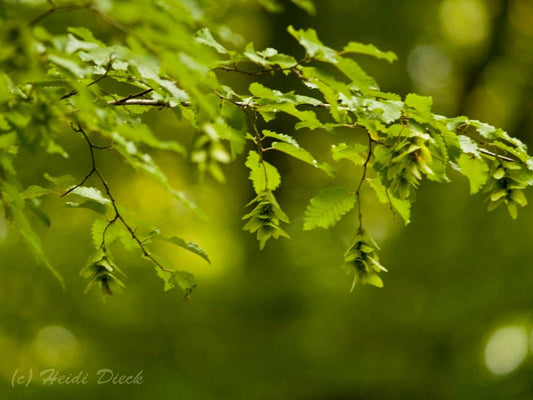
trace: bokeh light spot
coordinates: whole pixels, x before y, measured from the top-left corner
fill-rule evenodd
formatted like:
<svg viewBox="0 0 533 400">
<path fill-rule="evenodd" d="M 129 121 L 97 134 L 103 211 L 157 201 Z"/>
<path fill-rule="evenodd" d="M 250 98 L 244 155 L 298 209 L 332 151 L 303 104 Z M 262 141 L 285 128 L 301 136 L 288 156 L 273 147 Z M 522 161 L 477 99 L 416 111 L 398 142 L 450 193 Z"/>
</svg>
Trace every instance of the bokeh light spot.
<svg viewBox="0 0 533 400">
<path fill-rule="evenodd" d="M 55 368 L 66 367 L 70 367 L 77 364 L 80 356 L 80 345 L 76 337 L 67 329 L 61 326 L 46 326 L 38 332 L 35 344 L 38 356 L 45 365 L 50 365 Z"/>
<path fill-rule="evenodd" d="M 421 45 L 414 48 L 409 55 L 408 60 L 408 70 L 412 80 L 421 87 L 430 89 L 439 88 L 448 84 L 452 69 L 452 65 L 448 57 L 442 51 L 435 47 L 426 45 Z"/>
<path fill-rule="evenodd" d="M 525 328 L 520 326 L 505 326 L 495 331 L 489 339 L 486 345 L 484 354 L 485 358 L 485 365 L 490 372 L 496 375 L 504 375 L 513 372 L 524 360 L 528 352 L 528 336 Z"/>
<path fill-rule="evenodd" d="M 449 41 L 458 46 L 474 46 L 479 44 L 487 37 L 489 29 L 489 23 L 487 9 L 481 0 L 446 0 L 441 3 L 439 12 L 440 22 L 443 33 Z"/>
</svg>

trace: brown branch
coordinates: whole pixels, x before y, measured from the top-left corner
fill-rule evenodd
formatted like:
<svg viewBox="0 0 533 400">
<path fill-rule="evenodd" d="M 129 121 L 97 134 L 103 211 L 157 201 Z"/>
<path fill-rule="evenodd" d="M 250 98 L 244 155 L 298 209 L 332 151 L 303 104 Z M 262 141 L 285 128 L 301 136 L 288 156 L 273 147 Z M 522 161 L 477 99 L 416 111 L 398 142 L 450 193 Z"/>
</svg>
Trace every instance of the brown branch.
<svg viewBox="0 0 533 400">
<path fill-rule="evenodd" d="M 131 99 L 127 100 L 121 99 L 117 100 L 108 101 L 109 106 L 110 105 L 122 106 L 133 105 L 145 106 L 164 107 L 170 107 L 170 104 L 167 102 L 162 100 L 144 99 Z M 188 105 L 188 103 L 183 103 L 184 105 Z"/>
<path fill-rule="evenodd" d="M 108 104 L 117 105 L 122 105 L 129 101 L 129 100 L 144 96 L 144 95 L 149 93 L 153 91 L 153 89 L 149 88 L 138 93 L 132 94 L 120 99 L 108 102 Z"/>
<path fill-rule="evenodd" d="M 268 190 L 268 175 L 266 165 L 264 159 L 264 154 L 265 150 L 262 144 L 262 137 L 257 127 L 257 114 L 255 110 L 251 110 L 250 112 L 245 112 L 249 120 L 251 126 L 254 133 L 254 141 L 257 147 L 259 155 L 259 161 L 262 167 L 264 172 L 265 184 L 265 190 Z"/>
<path fill-rule="evenodd" d="M 355 193 L 358 205 L 359 228 L 362 229 L 363 224 L 362 223 L 362 218 L 361 199 L 360 192 L 363 184 L 366 178 L 368 166 L 373 153 L 373 140 L 367 131 L 368 139 L 368 152 L 367 156 L 363 165 L 363 172 Z"/>
<path fill-rule="evenodd" d="M 478 150 L 483 154 L 496 158 L 506 161 L 511 162 L 517 162 L 517 160 L 501 155 L 491 152 L 485 149 L 482 148 Z"/>
<path fill-rule="evenodd" d="M 237 67 L 236 63 L 233 64 L 233 66 L 222 66 L 213 68 L 213 70 L 219 70 L 227 72 L 234 72 L 244 74 L 252 77 L 254 76 L 266 74 L 273 72 L 292 71 L 294 73 L 298 66 L 307 63 L 311 61 L 311 58 L 306 57 L 296 62 L 293 66 L 287 67 L 283 67 L 275 66 L 259 70 L 251 71 L 242 70 Z"/>
<path fill-rule="evenodd" d="M 105 237 L 108 229 L 118 220 L 120 221 L 125 228 L 130 234 L 132 238 L 138 245 L 144 257 L 148 258 L 155 265 L 162 270 L 168 272 L 175 272 L 164 267 L 151 255 L 144 244 L 135 233 L 135 232 L 126 221 L 119 211 L 116 200 L 113 195 L 107 182 L 96 166 L 94 150 L 103 148 L 93 144 L 79 123 L 77 127 L 72 126 L 72 129 L 76 132 L 81 133 L 89 148 L 91 163 L 91 170 L 81 182 L 70 189 L 61 196 L 64 197 L 83 184 L 93 174 L 97 176 L 104 189 L 107 196 L 111 203 L 114 212 L 114 216 L 108 223 L 104 229 L 102 239 L 101 248 L 105 250 Z"/>
<path fill-rule="evenodd" d="M 30 22 L 30 26 L 33 26 L 40 22 L 46 18 L 56 13 L 65 12 L 76 10 L 87 9 L 91 9 L 93 4 L 89 3 L 82 5 L 76 5 L 74 4 L 57 7 L 53 5 L 53 2 L 49 1 L 52 6 L 49 10 L 40 15 L 35 18 Z"/>
<path fill-rule="evenodd" d="M 96 79 L 88 84 L 87 87 L 89 87 L 99 82 L 105 78 L 106 78 L 111 69 L 112 64 L 112 60 L 111 59 L 106 67 L 106 70 L 104 74 L 100 76 Z M 63 100 L 75 95 L 79 92 L 75 89 L 70 92 L 64 95 L 59 99 Z"/>
</svg>

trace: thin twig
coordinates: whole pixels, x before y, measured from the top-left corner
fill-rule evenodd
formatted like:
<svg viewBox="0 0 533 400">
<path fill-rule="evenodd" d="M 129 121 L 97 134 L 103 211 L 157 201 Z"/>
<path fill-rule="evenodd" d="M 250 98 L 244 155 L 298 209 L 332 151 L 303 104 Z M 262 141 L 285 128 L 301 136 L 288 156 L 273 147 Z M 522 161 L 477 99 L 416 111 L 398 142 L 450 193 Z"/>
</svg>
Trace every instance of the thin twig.
<svg viewBox="0 0 533 400">
<path fill-rule="evenodd" d="M 244 109 L 246 109 L 255 107 L 252 96 L 249 98 L 247 102 L 242 102 L 233 100 L 226 97 L 220 93 L 214 90 L 214 94 L 218 96 L 221 100 L 227 101 L 235 105 Z"/>
<path fill-rule="evenodd" d="M 105 237 L 108 230 L 116 221 L 120 221 L 122 224 L 130 234 L 132 238 L 138 245 L 144 257 L 148 258 L 155 265 L 162 270 L 171 273 L 175 272 L 164 267 L 150 254 L 143 242 L 139 238 L 131 227 L 126 221 L 119 211 L 116 200 L 113 195 L 107 182 L 96 166 L 94 150 L 103 148 L 93 144 L 79 123 L 77 127 L 72 126 L 73 131 L 81 133 L 89 148 L 91 163 L 91 170 L 81 182 L 70 189 L 61 196 L 64 197 L 83 184 L 93 174 L 97 176 L 105 191 L 107 197 L 110 201 L 114 212 L 114 216 L 108 223 L 104 229 L 102 236 L 101 248 L 105 250 Z"/>
<path fill-rule="evenodd" d="M 161 107 L 170 107 L 170 103 L 162 100 L 144 99 L 133 99 L 125 100 L 122 99 L 118 100 L 107 101 L 109 105 L 123 106 L 132 105 L 146 106 Z M 187 103 L 182 103 L 182 105 L 189 105 L 188 101 Z"/>
<path fill-rule="evenodd" d="M 91 2 L 83 5 L 76 5 L 74 4 L 57 7 L 53 5 L 53 2 L 49 1 L 52 6 L 53 7 L 35 18 L 30 22 L 30 26 L 33 26 L 40 22 L 51 15 L 62 12 L 85 9 L 91 9 L 92 7 Z"/>
<path fill-rule="evenodd" d="M 301 60 L 297 62 L 293 65 L 289 67 L 285 67 L 275 66 L 258 70 L 252 71 L 248 71 L 240 69 L 236 66 L 236 63 L 233 64 L 233 66 L 223 66 L 212 68 L 215 70 L 219 70 L 227 72 L 234 72 L 244 74 L 250 76 L 254 76 L 261 75 L 273 72 L 292 71 L 294 72 L 297 68 L 299 66 L 303 64 L 308 63 L 312 59 L 306 57 Z"/>
<path fill-rule="evenodd" d="M 135 98 L 141 97 L 153 91 L 153 89 L 149 88 L 138 93 L 132 94 L 120 99 L 108 102 L 108 104 L 117 105 L 122 105 L 132 99 L 137 99 Z"/>
<path fill-rule="evenodd" d="M 496 147 L 492 143 L 486 142 L 476 136 L 471 134 L 467 130 L 471 125 L 465 122 L 457 126 L 457 130 L 458 130 L 466 135 L 481 145 L 484 146 Z M 484 148 L 480 148 L 479 151 L 483 154 L 506 161 L 511 162 L 515 162 L 524 163 L 520 160 L 514 159 L 509 157 L 492 152 Z"/>
<path fill-rule="evenodd" d="M 359 226 L 361 229 L 363 225 L 362 222 L 362 216 L 361 199 L 360 192 L 363 184 L 366 178 L 367 171 L 369 163 L 373 153 L 373 141 L 369 133 L 367 132 L 369 142 L 368 143 L 368 152 L 367 156 L 363 165 L 363 172 L 355 193 L 358 205 L 358 210 Z"/>
<path fill-rule="evenodd" d="M 265 182 L 265 190 L 268 190 L 268 175 L 266 165 L 264 159 L 264 153 L 265 151 L 262 144 L 262 137 L 257 127 L 257 114 L 255 110 L 251 110 L 250 112 L 246 112 L 246 116 L 247 115 L 254 133 L 255 138 L 254 142 L 255 142 L 258 150 L 259 156 L 259 161 L 262 167 L 264 172 Z"/>
<path fill-rule="evenodd" d="M 485 149 L 482 148 L 478 150 L 480 151 L 480 152 L 486 155 L 500 159 L 505 161 L 512 162 L 517 162 L 517 160 L 501 155 L 491 152 Z"/>
<path fill-rule="evenodd" d="M 89 87 L 99 82 L 105 78 L 106 78 L 111 69 L 112 64 L 112 60 L 110 60 L 110 61 L 106 67 L 106 70 L 104 74 L 100 76 L 99 77 L 88 84 L 87 87 Z M 63 100 L 75 95 L 79 92 L 75 89 L 70 92 L 64 95 L 59 99 Z"/>
</svg>

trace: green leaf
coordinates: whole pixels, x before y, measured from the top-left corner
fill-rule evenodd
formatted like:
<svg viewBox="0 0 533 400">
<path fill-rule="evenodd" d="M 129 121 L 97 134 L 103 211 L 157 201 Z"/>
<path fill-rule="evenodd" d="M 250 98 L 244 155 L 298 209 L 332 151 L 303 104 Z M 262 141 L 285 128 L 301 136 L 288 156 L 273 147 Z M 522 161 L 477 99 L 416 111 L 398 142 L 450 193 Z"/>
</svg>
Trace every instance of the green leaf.
<svg viewBox="0 0 533 400">
<path fill-rule="evenodd" d="M 459 157 L 458 164 L 462 174 L 468 178 L 470 182 L 471 194 L 477 193 L 484 185 L 487 181 L 488 177 L 489 168 L 486 163 L 483 159 L 464 154 Z"/>
<path fill-rule="evenodd" d="M 368 93 L 370 89 L 378 89 L 376 82 L 360 67 L 358 63 L 351 59 L 341 58 L 334 65 L 345 75 L 350 79 L 357 89 L 364 93 Z"/>
<path fill-rule="evenodd" d="M 156 254 L 150 254 L 160 265 L 156 265 L 156 273 L 164 282 L 164 290 L 167 291 L 172 289 L 177 286 L 185 291 L 185 298 L 189 299 L 196 286 L 194 275 L 186 271 L 180 271 L 173 269 L 168 261 L 162 257 Z"/>
<path fill-rule="evenodd" d="M 412 108 L 418 112 L 426 121 L 431 121 L 432 119 L 431 109 L 433 102 L 432 98 L 428 96 L 422 96 L 412 93 L 407 95 L 405 101 L 405 105 Z"/>
<path fill-rule="evenodd" d="M 297 141 L 292 136 L 284 134 L 281 134 L 273 131 L 267 130 L 263 130 L 262 133 L 263 136 L 268 137 L 274 138 L 286 143 L 293 144 L 291 145 L 299 147 L 299 145 Z"/>
<path fill-rule="evenodd" d="M 32 199 L 36 198 L 41 197 L 50 193 L 50 189 L 42 187 L 36 185 L 32 185 L 25 190 L 20 194 L 22 198 L 27 199 Z"/>
<path fill-rule="evenodd" d="M 27 201 L 27 206 L 38 219 L 43 223 L 45 227 L 49 228 L 51 225 L 51 221 L 47 214 L 42 211 L 38 206 L 35 201 Z"/>
<path fill-rule="evenodd" d="M 401 216 L 406 226 L 410 223 L 410 214 L 411 202 L 406 199 L 401 199 L 397 198 L 389 192 L 387 190 L 383 184 L 377 177 L 373 179 L 367 179 L 366 181 L 375 192 L 377 196 L 379 201 L 383 204 L 390 204 L 397 213 Z"/>
<path fill-rule="evenodd" d="M 55 55 L 49 55 L 48 58 L 50 61 L 68 71 L 75 77 L 82 78 L 90 74 L 89 68 L 83 67 L 73 60 L 63 57 Z"/>
<path fill-rule="evenodd" d="M 141 124 L 134 126 L 123 124 L 116 127 L 116 132 L 123 140 L 127 140 L 133 143 L 141 143 L 156 149 L 173 151 L 174 152 L 181 155 L 186 155 L 186 150 L 182 145 L 174 141 L 165 141 L 161 140 L 155 136 L 147 125 Z"/>
<path fill-rule="evenodd" d="M 228 50 L 215 39 L 212 34 L 208 28 L 202 28 L 196 33 L 195 37 L 197 41 L 213 48 L 220 54 L 228 54 Z"/>
<path fill-rule="evenodd" d="M 65 206 L 71 208 L 82 208 L 89 209 L 103 215 L 105 215 L 106 211 L 107 211 L 106 206 L 99 202 L 92 200 L 88 200 L 81 203 L 71 202 L 67 202 L 66 201 Z"/>
<path fill-rule="evenodd" d="M 219 119 L 213 124 L 209 125 L 215 130 L 217 135 L 220 139 L 227 140 L 230 144 L 232 156 L 233 159 L 244 150 L 245 146 L 245 131 L 235 129 L 223 120 Z M 218 160 L 222 163 L 224 161 Z"/>
<path fill-rule="evenodd" d="M 277 150 L 287 154 L 304 162 L 313 165 L 317 164 L 317 163 L 313 156 L 306 150 L 298 146 L 282 142 L 273 142 L 272 147 Z"/>
<path fill-rule="evenodd" d="M 75 194 L 81 197 L 94 201 L 103 205 L 111 204 L 111 202 L 108 198 L 104 197 L 100 190 L 93 187 L 79 186 L 73 190 L 69 193 Z"/>
<path fill-rule="evenodd" d="M 391 63 L 397 60 L 396 54 L 390 51 L 385 52 L 380 50 L 372 44 L 366 44 L 355 42 L 350 42 L 343 49 L 342 53 L 351 53 L 369 55 L 375 57 L 379 59 L 384 59 Z"/>
<path fill-rule="evenodd" d="M 291 0 L 292 4 L 293 3 L 304 10 L 310 15 L 314 15 L 316 14 L 316 10 L 314 4 L 312 0 Z"/>
<path fill-rule="evenodd" d="M 459 140 L 459 144 L 461 149 L 463 153 L 471 154 L 478 158 L 481 156 L 479 149 L 476 143 L 470 138 L 466 136 L 462 135 L 458 135 L 457 138 Z"/>
<path fill-rule="evenodd" d="M 400 102 L 385 100 L 386 101 L 381 101 L 370 99 L 366 99 L 362 102 L 362 106 L 372 114 L 370 116 L 375 118 L 387 124 L 397 121 L 402 115 L 402 105 Z"/>
<path fill-rule="evenodd" d="M 24 199 L 20 196 L 19 191 L 15 185 L 7 181 L 1 182 L 2 195 L 4 206 L 9 209 L 9 214 L 23 239 L 34 256 L 36 260 L 46 266 L 59 282 L 62 288 L 65 289 L 64 281 L 62 277 L 56 269 L 51 264 L 44 252 L 39 238 L 32 228 L 30 223 L 25 215 L 23 211 L 24 207 Z"/>
<path fill-rule="evenodd" d="M 334 225 L 348 212 L 355 206 L 355 197 L 354 193 L 343 187 L 330 187 L 321 190 L 318 195 L 311 199 L 304 215 L 304 230 L 310 230 L 317 227 L 328 228 Z"/>
<path fill-rule="evenodd" d="M 273 191 L 281 184 L 281 178 L 276 168 L 264 160 L 261 162 L 260 158 L 257 152 L 253 151 L 250 151 L 245 164 L 250 170 L 249 178 L 253 185 L 255 193 L 259 194 L 264 191 Z"/>
<path fill-rule="evenodd" d="M 57 177 L 51 176 L 50 174 L 46 173 L 45 172 L 44 176 L 47 180 L 56 185 L 63 187 L 72 187 L 75 181 L 74 177 L 70 175 L 65 175 Z"/>
<path fill-rule="evenodd" d="M 103 240 L 103 234 L 105 230 L 109 223 L 107 220 L 98 219 L 93 222 L 91 232 L 94 248 L 97 249 L 101 248 Z M 111 244 L 112 240 L 111 239 L 111 234 L 108 235 L 106 231 L 106 244 Z"/>
<path fill-rule="evenodd" d="M 104 43 L 96 39 L 93 34 L 89 29 L 82 27 L 68 27 L 68 32 L 75 34 L 86 42 L 94 43 L 98 45 L 99 46 L 104 46 Z"/>
<path fill-rule="evenodd" d="M 127 140 L 115 131 L 112 135 L 115 145 L 112 147 L 115 149 L 123 156 L 125 161 L 135 169 L 146 173 L 152 177 L 162 185 L 168 188 L 168 180 L 164 173 L 160 169 L 149 154 L 140 151 L 134 141 Z"/>
<path fill-rule="evenodd" d="M 338 59 L 337 52 L 334 50 L 322 44 L 318 38 L 315 30 L 310 28 L 306 30 L 297 30 L 293 27 L 289 25 L 288 31 L 305 49 L 309 57 L 318 59 L 318 60 L 335 64 Z"/>
<path fill-rule="evenodd" d="M 182 204 L 190 210 L 199 218 L 203 220 L 208 219 L 205 213 L 187 194 L 182 191 L 177 190 L 173 189 L 170 189 L 170 194 Z"/>
<path fill-rule="evenodd" d="M 372 273 L 360 277 L 362 283 L 364 284 L 368 284 L 372 285 L 376 287 L 382 288 L 384 285 L 383 286 L 383 281 L 380 276 L 374 273 Z"/>
<path fill-rule="evenodd" d="M 283 11 L 283 7 L 275 0 L 258 0 L 258 1 L 268 12 L 275 13 L 281 12 Z"/>
<path fill-rule="evenodd" d="M 354 165 L 358 166 L 362 166 L 366 158 L 366 153 L 368 153 L 368 146 L 359 144 L 355 144 L 349 145 L 345 143 L 340 143 L 336 145 L 332 145 L 331 149 L 333 160 L 338 161 L 344 159 L 351 161 Z"/>
<path fill-rule="evenodd" d="M 210 264 L 211 264 L 208 256 L 206 252 L 202 249 L 195 243 L 191 242 L 187 242 L 181 238 L 174 236 L 170 237 L 166 237 L 160 234 L 151 235 L 153 238 L 165 241 L 173 244 L 183 248 L 201 257 Z"/>
<path fill-rule="evenodd" d="M 315 167 L 320 169 L 332 177 L 333 171 L 331 166 L 326 163 L 318 163 L 314 158 L 309 152 L 298 145 L 291 144 L 284 142 L 272 142 L 272 147 L 277 150 L 289 155 Z"/>
</svg>

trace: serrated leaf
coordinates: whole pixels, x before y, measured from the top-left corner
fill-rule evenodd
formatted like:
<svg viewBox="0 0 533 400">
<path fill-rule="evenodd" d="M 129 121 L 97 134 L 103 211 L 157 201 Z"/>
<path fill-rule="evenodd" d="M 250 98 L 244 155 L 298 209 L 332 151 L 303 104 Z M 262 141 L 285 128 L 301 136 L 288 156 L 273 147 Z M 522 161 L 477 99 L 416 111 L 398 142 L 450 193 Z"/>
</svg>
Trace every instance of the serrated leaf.
<svg viewBox="0 0 533 400">
<path fill-rule="evenodd" d="M 156 273 L 164 282 L 164 291 L 170 290 L 178 286 L 185 291 L 185 298 L 189 299 L 196 286 L 194 275 L 186 271 L 182 271 L 174 270 L 166 259 L 156 254 L 150 254 L 160 265 L 156 265 Z"/>
<path fill-rule="evenodd" d="M 405 101 L 405 105 L 413 108 L 418 111 L 423 115 L 431 112 L 431 108 L 433 101 L 431 97 L 427 96 L 422 96 L 415 94 L 411 93 L 406 96 Z"/>
<path fill-rule="evenodd" d="M 183 248 L 199 256 L 205 260 L 210 264 L 211 264 L 208 256 L 206 252 L 195 243 L 191 242 L 187 242 L 181 238 L 174 236 L 170 237 L 166 237 L 160 234 L 156 234 L 151 237 L 168 242 Z"/>
<path fill-rule="evenodd" d="M 88 200 L 81 203 L 71 202 L 67 202 L 66 201 L 65 206 L 71 208 L 82 208 L 89 209 L 103 215 L 105 215 L 106 211 L 107 211 L 106 206 L 99 202 L 92 200 Z"/>
<path fill-rule="evenodd" d="M 377 119 L 387 124 L 389 124 L 397 120 L 401 117 L 402 113 L 401 108 L 401 103 L 393 101 L 381 101 L 370 99 L 365 99 L 362 103 L 363 107 L 364 107 L 373 114 L 377 115 Z"/>
<path fill-rule="evenodd" d="M 304 162 L 316 166 L 317 162 L 311 154 L 306 150 L 298 146 L 297 146 L 283 142 L 273 142 L 272 147 L 277 150 L 287 154 Z"/>
<path fill-rule="evenodd" d="M 199 218 L 203 220 L 208 219 L 205 213 L 187 194 L 182 191 L 176 190 L 174 189 L 170 189 L 170 192 L 173 197 L 190 210 Z"/>
<path fill-rule="evenodd" d="M 36 198 L 41 197 L 50 193 L 50 189 L 42 187 L 35 185 L 31 185 L 33 186 L 30 186 L 26 189 L 20 194 L 22 198 L 27 199 L 32 199 Z"/>
<path fill-rule="evenodd" d="M 354 165 L 359 166 L 363 166 L 368 150 L 368 146 L 357 144 L 348 145 L 345 143 L 340 143 L 336 145 L 332 145 L 331 149 L 333 160 L 338 161 L 344 159 L 351 161 Z"/>
<path fill-rule="evenodd" d="M 258 154 L 254 151 L 250 151 L 245 164 L 250 170 L 249 178 L 253 185 L 255 193 L 259 194 L 264 191 L 273 191 L 281 184 L 281 178 L 279 173 L 275 167 L 265 161 L 261 162 Z"/>
<path fill-rule="evenodd" d="M 31 225 L 23 211 L 24 207 L 24 200 L 20 195 L 16 186 L 8 181 L 1 182 L 3 206 L 9 209 L 9 213 L 19 233 L 37 261 L 46 266 L 59 282 L 62 288 L 65 288 L 64 280 L 57 270 L 52 265 L 43 251 L 39 237 L 32 228 Z"/>
<path fill-rule="evenodd" d="M 346 77 L 348 77 L 357 88 L 359 90 L 364 93 L 368 93 L 371 88 L 378 89 L 377 85 L 374 79 L 369 76 L 359 65 L 358 63 L 351 59 L 345 58 L 341 58 L 334 64 Z"/>
<path fill-rule="evenodd" d="M 42 211 L 35 203 L 31 201 L 27 201 L 27 206 L 38 219 L 48 228 L 51 226 L 51 221 L 47 214 Z"/>
<path fill-rule="evenodd" d="M 283 142 L 272 142 L 272 147 L 277 150 L 289 155 L 297 159 L 313 166 L 320 169 L 330 175 L 332 175 L 332 167 L 325 163 L 318 163 L 310 153 L 306 150 L 299 146 Z"/>
<path fill-rule="evenodd" d="M 112 202 L 108 198 L 104 197 L 100 190 L 93 187 L 79 186 L 72 190 L 71 193 L 90 200 L 94 201 L 103 205 L 109 204 Z"/>
<path fill-rule="evenodd" d="M 174 141 L 163 141 L 156 137 L 148 126 L 144 124 L 139 124 L 134 126 L 123 124 L 116 127 L 116 131 L 121 138 L 136 143 L 142 143 L 153 148 L 165 150 L 173 151 L 181 155 L 186 155 L 186 150 L 182 145 Z"/>
<path fill-rule="evenodd" d="M 103 234 L 104 230 L 108 224 L 108 221 L 107 221 L 99 219 L 94 221 L 92 226 L 91 233 L 94 247 L 98 250 L 101 246 L 103 238 Z"/>
<path fill-rule="evenodd" d="M 351 53 L 369 55 L 375 57 L 379 59 L 384 59 L 391 63 L 397 60 L 396 54 L 390 51 L 382 51 L 378 49 L 378 48 L 371 44 L 366 44 L 355 42 L 349 42 L 344 48 L 342 52 L 345 53 Z"/>
<path fill-rule="evenodd" d="M 321 61 L 333 63 L 337 63 L 337 52 L 334 50 L 322 44 L 318 38 L 315 30 L 310 28 L 306 30 L 297 30 L 293 27 L 289 26 L 287 30 L 293 37 L 297 39 L 300 44 L 304 47 L 309 57 L 315 58 Z"/>
<path fill-rule="evenodd" d="M 409 200 L 396 198 L 395 196 L 390 193 L 388 193 L 382 182 L 377 178 L 372 179 L 367 179 L 366 181 L 375 192 L 377 196 L 379 201 L 383 204 L 390 204 L 394 209 L 401 216 L 406 226 L 410 223 L 410 213 L 411 203 Z"/>
<path fill-rule="evenodd" d="M 100 46 L 104 46 L 104 43 L 103 43 L 95 38 L 93 34 L 89 29 L 82 27 L 68 27 L 68 32 L 72 33 L 83 39 L 84 41 L 94 43 Z"/>
<path fill-rule="evenodd" d="M 489 168 L 484 160 L 480 158 L 477 158 L 464 154 L 459 157 L 458 164 L 460 168 L 462 174 L 468 178 L 470 182 L 471 194 L 477 193 L 483 186 L 487 182 L 488 176 Z"/>
<path fill-rule="evenodd" d="M 108 220 L 102 219 L 98 219 L 93 222 L 91 232 L 94 248 L 98 250 L 102 247 L 104 236 L 104 230 L 105 232 L 105 242 L 106 248 L 113 244 L 119 240 L 124 241 L 125 238 L 131 241 L 131 237 L 127 231 L 117 222 L 110 224 Z M 133 249 L 133 247 L 130 243 L 126 243 L 125 247 L 129 250 Z"/>
<path fill-rule="evenodd" d="M 476 143 L 470 138 L 466 136 L 462 135 L 458 135 L 457 138 L 459 142 L 460 147 L 464 154 L 465 153 L 475 155 L 479 159 L 480 155 L 479 149 Z"/>
<path fill-rule="evenodd" d="M 47 180 L 56 185 L 64 187 L 68 187 L 73 185 L 75 181 L 74 177 L 70 175 L 65 175 L 56 177 L 51 175 L 45 172 L 44 176 Z"/>
<path fill-rule="evenodd" d="M 267 130 L 263 130 L 262 133 L 263 136 L 268 137 L 274 138 L 289 144 L 299 147 L 299 145 L 297 141 L 291 136 L 285 134 L 281 134 L 273 131 Z"/>
<path fill-rule="evenodd" d="M 347 189 L 342 187 L 330 187 L 321 190 L 318 195 L 311 199 L 304 215 L 304 230 L 310 230 L 317 227 L 328 228 L 334 225 L 348 212 L 355 206 L 355 197 L 354 193 Z"/>
<path fill-rule="evenodd" d="M 195 37 L 197 41 L 213 48 L 220 54 L 228 54 L 227 49 L 216 40 L 208 28 L 202 28 L 196 33 Z"/>
<path fill-rule="evenodd" d="M 134 141 L 127 140 L 116 132 L 113 132 L 112 137 L 115 142 L 114 147 L 135 170 L 139 170 L 146 173 L 155 179 L 166 188 L 168 188 L 168 180 L 165 174 L 160 169 L 148 153 L 144 153 L 139 151 L 137 146 Z"/>
</svg>

